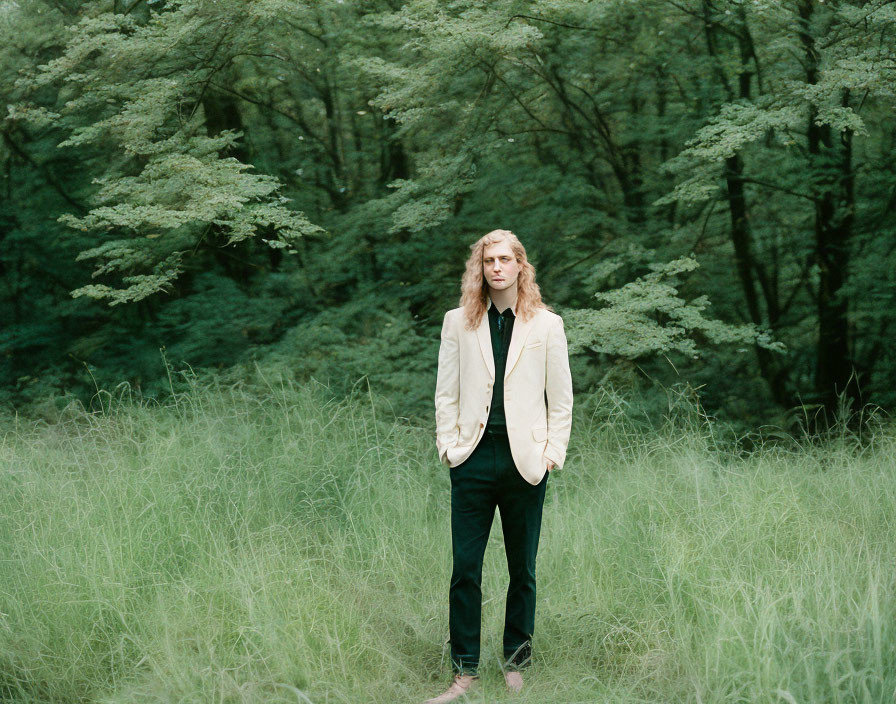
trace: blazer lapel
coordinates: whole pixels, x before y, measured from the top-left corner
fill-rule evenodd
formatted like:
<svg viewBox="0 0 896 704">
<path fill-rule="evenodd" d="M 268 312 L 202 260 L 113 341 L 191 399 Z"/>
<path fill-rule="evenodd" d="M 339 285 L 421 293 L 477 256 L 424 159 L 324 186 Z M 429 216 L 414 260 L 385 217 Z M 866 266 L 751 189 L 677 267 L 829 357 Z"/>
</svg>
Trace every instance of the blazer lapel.
<svg viewBox="0 0 896 704">
<path fill-rule="evenodd" d="M 479 344 L 485 363 L 490 375 L 491 379 L 495 380 L 495 370 L 488 315 L 487 309 L 476 331 Z"/>
<path fill-rule="evenodd" d="M 535 322 L 536 316 L 533 315 L 529 320 L 524 322 L 521 318 L 517 317 L 514 321 L 511 340 L 509 345 L 505 370 L 505 379 L 513 368 L 519 357 L 526 339 L 533 327 Z M 492 364 L 492 375 L 494 378 L 494 368 Z"/>
</svg>

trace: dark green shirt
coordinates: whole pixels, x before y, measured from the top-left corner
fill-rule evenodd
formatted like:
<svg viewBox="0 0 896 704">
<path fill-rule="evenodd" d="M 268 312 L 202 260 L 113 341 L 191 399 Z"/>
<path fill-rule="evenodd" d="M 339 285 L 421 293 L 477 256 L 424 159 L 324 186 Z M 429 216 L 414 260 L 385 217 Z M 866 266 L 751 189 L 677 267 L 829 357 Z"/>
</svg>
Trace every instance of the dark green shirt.
<svg viewBox="0 0 896 704">
<path fill-rule="evenodd" d="M 512 307 L 509 307 L 499 314 L 496 307 L 491 301 L 488 310 L 489 324 L 495 371 L 495 380 L 493 386 L 492 402 L 487 423 L 488 426 L 499 426 L 506 431 L 506 421 L 504 411 L 504 387 L 503 383 L 506 366 L 507 354 L 512 334 L 515 318 Z"/>
</svg>

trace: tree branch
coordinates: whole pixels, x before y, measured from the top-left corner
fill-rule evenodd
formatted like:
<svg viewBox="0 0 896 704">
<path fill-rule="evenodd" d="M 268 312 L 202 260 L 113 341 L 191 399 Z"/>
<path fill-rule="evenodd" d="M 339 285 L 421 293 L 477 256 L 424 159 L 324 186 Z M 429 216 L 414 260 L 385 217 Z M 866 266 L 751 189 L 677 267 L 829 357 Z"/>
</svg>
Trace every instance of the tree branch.
<svg viewBox="0 0 896 704">
<path fill-rule="evenodd" d="M 14 142 L 8 132 L 2 130 L 3 141 L 10 149 L 13 152 L 37 170 L 50 185 L 58 192 L 61 197 L 81 214 L 86 213 L 88 209 L 66 192 L 64 188 L 49 172 L 45 165 L 39 163 L 32 158 L 24 149 Z"/>
<path fill-rule="evenodd" d="M 789 194 L 798 197 L 815 202 L 815 197 L 810 194 L 801 193 L 758 179 L 748 177 L 740 176 L 741 180 L 746 183 L 751 183 Z"/>
</svg>

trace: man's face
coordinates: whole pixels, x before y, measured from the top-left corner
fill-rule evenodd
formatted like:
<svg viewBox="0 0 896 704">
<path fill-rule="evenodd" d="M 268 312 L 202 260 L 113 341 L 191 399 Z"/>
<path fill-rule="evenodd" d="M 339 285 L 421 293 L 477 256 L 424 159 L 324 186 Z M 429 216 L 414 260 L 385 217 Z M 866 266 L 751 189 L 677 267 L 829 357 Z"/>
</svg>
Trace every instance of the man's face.
<svg viewBox="0 0 896 704">
<path fill-rule="evenodd" d="M 520 269 L 520 266 L 516 259 L 508 242 L 502 241 L 486 247 L 483 253 L 483 275 L 490 288 L 497 290 L 503 290 L 515 286 Z"/>
</svg>

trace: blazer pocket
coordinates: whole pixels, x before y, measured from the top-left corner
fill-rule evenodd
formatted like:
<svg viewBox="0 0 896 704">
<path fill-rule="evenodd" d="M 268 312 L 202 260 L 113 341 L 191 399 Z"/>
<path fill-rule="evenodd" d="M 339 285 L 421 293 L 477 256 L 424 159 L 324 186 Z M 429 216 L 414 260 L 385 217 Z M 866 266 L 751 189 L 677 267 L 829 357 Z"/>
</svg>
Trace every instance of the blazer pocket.
<svg viewBox="0 0 896 704">
<path fill-rule="evenodd" d="M 547 429 L 544 425 L 540 427 L 537 427 L 532 430 L 533 437 L 536 442 L 543 442 L 547 440 Z"/>
<path fill-rule="evenodd" d="M 540 341 L 532 343 L 531 343 L 524 346 L 524 349 L 530 349 L 540 347 L 544 345 L 544 341 Z"/>
</svg>

